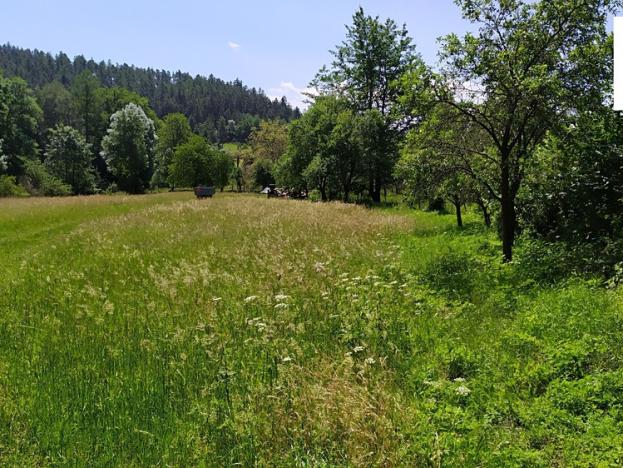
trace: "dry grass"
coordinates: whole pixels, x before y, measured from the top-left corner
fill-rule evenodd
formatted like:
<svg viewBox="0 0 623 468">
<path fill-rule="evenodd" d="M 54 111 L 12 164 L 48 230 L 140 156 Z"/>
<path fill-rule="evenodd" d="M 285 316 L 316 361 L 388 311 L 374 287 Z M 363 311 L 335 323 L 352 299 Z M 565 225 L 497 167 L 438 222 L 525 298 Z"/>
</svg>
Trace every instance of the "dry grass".
<svg viewBox="0 0 623 468">
<path fill-rule="evenodd" d="M 151 197 L 93 197 L 81 199 L 17 200 L 10 210 L 17 221 L 14 233 L 29 228 L 40 235 L 41 225 L 30 221 L 67 217 L 39 243 L 24 245 L 14 238 L 9 280 L 0 287 L 0 328 L 9 332 L 0 348 L 9 376 L 1 386 L 20 402 L 2 416 L 25 429 L 20 440 L 28 445 L 36 433 L 43 435 L 34 452 L 58 464 L 74 458 L 98 464 L 113 457 L 116 463 L 194 463 L 206 458 L 226 462 L 274 462 L 288 451 L 302 459 L 333 460 L 362 464 L 371 459 L 383 464 L 394 446 L 392 416 L 396 405 L 385 386 L 343 363 L 334 366 L 327 364 L 351 351 L 353 341 L 341 331 L 366 325 L 359 318 L 369 305 L 379 306 L 387 299 L 375 292 L 365 301 L 365 287 L 346 279 L 373 275 L 385 269 L 393 254 L 390 239 L 397 230 L 406 231 L 413 225 L 408 219 L 341 204 L 321 204 L 218 194 L 213 200 L 188 200 L 189 194 L 168 194 Z M 286 391 L 296 409 L 275 405 L 271 414 L 264 410 Z M 279 421 L 281 430 L 266 433 L 266 421 Z M 282 365 L 291 362 L 293 370 L 281 374 Z M 17 346 L 28 351 L 20 354 L 9 352 Z M 361 288 L 360 298 L 354 298 L 354 288 Z M 112 438 L 100 440 L 102 429 Z"/>
</svg>

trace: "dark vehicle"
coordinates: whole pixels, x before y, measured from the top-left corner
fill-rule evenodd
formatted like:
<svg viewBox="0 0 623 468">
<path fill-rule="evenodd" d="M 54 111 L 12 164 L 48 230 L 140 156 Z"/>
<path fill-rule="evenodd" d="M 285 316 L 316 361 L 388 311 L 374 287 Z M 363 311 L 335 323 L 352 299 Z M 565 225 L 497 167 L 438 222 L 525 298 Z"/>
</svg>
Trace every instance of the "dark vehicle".
<svg viewBox="0 0 623 468">
<path fill-rule="evenodd" d="M 215 192 L 215 188 L 211 186 L 198 186 L 194 188 L 194 192 L 197 198 L 199 199 L 209 197 L 211 198 L 214 194 Z"/>
</svg>

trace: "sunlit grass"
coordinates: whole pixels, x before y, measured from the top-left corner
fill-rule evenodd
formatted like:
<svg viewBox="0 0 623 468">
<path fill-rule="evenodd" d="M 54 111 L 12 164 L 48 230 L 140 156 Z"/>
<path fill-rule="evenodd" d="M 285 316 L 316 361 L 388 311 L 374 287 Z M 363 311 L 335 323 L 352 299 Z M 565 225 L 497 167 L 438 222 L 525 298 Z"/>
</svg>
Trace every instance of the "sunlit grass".
<svg viewBox="0 0 623 468">
<path fill-rule="evenodd" d="M 467 229 L 455 229 L 452 216 L 394 209 L 374 210 L 352 205 L 299 202 L 219 193 L 211 200 L 194 200 L 190 192 L 136 197 L 1 200 L 0 225 L 2 248 L 0 296 L 0 465 L 291 465 L 483 465 L 571 463 L 575 460 L 617 462 L 621 398 L 616 392 L 621 359 L 621 295 L 578 282 L 547 289 L 525 289 L 512 266 L 500 264 L 496 236 L 479 225 L 476 214 L 466 215 Z M 590 393 L 586 408 L 573 403 L 583 391 Z M 596 426 L 597 408 L 606 418 Z"/>
</svg>

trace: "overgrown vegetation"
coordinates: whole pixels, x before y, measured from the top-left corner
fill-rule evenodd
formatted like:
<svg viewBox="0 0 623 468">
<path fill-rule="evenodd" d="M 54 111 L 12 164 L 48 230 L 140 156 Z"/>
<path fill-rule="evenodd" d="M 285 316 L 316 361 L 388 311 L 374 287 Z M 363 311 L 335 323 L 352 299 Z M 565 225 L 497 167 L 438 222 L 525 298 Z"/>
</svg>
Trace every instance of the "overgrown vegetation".
<svg viewBox="0 0 623 468">
<path fill-rule="evenodd" d="M 480 223 L 477 212 L 466 212 L 464 229 L 454 228 L 454 216 L 402 209 L 377 211 L 351 205 L 261 199 L 242 195 L 221 195 L 207 202 L 190 200 L 186 192 L 128 198 L 106 196 L 0 201 L 1 249 L 11 253 L 0 261 L 4 281 L 0 287 L 0 463 L 4 465 L 39 465 L 71 463 L 129 465 L 265 464 L 272 465 L 485 465 L 620 464 L 623 460 L 621 431 L 622 291 L 579 278 L 544 277 L 547 265 L 558 260 L 544 255 L 535 273 L 519 248 L 515 264 L 502 264 L 495 235 Z"/>
</svg>

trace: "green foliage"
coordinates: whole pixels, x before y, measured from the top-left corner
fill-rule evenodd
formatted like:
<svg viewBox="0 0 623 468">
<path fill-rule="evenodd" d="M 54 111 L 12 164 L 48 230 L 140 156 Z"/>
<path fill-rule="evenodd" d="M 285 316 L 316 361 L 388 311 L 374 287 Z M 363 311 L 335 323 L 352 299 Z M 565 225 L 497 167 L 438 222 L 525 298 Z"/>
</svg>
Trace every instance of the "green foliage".
<svg viewBox="0 0 623 468">
<path fill-rule="evenodd" d="M 607 109 L 601 111 L 579 115 L 577 123 L 556 134 L 550 134 L 542 146 L 538 150 L 528 172 L 524 189 L 520 194 L 523 208 L 520 214 L 523 226 L 548 243 L 562 242 L 558 249 L 567 251 L 568 261 L 563 264 L 591 270 L 600 273 L 611 274 L 615 265 L 623 260 L 623 222 L 620 215 L 623 211 L 623 166 L 621 162 L 621 153 L 623 142 L 623 127 L 620 121 L 620 116 Z"/>
<path fill-rule="evenodd" d="M 429 110 L 428 114 L 418 127 L 409 132 L 402 150 L 400 159 L 394 170 L 395 176 L 401 181 L 406 192 L 407 201 L 413 205 L 428 202 L 430 207 L 435 203 L 443 210 L 444 200 L 452 204 L 456 213 L 458 227 L 462 226 L 462 217 L 461 206 L 471 202 L 477 202 L 481 208 L 486 224 L 490 224 L 490 215 L 489 202 L 498 202 L 495 192 L 489 190 L 490 184 L 482 177 L 493 172 L 490 159 L 484 146 L 487 136 L 482 130 L 467 119 L 456 110 L 441 106 L 437 106 Z M 483 157 L 477 166 L 470 159 L 470 152 L 479 151 Z"/>
<path fill-rule="evenodd" d="M 288 126 L 285 122 L 273 121 L 261 121 L 258 127 L 252 130 L 247 141 L 251 149 L 254 158 L 261 159 L 266 159 L 275 162 L 285 154 L 288 146 Z"/>
<path fill-rule="evenodd" d="M 462 0 L 457 2 L 463 11 L 463 17 L 478 24 L 478 32 L 466 34 L 461 40 L 455 33 L 443 39 L 441 71 L 435 79 L 435 99 L 440 105 L 456 109 L 474 125 L 483 130 L 486 151 L 461 143 L 464 168 L 485 183 L 492 197 L 499 202 L 503 253 L 507 261 L 512 259 L 512 251 L 517 231 L 516 200 L 528 162 L 548 131 L 557 128 L 565 119 L 580 110 L 601 108 L 611 77 L 610 43 L 605 26 L 607 15 L 620 5 L 620 1 L 594 0 L 579 4 L 572 0 L 488 2 Z M 495 171 L 482 170 L 492 163 Z"/>
<path fill-rule="evenodd" d="M 71 93 L 58 81 L 54 81 L 44 85 L 36 92 L 37 100 L 43 112 L 43 119 L 42 126 L 46 129 L 53 128 L 59 125 L 77 126 L 77 110 L 76 103 Z"/>
<path fill-rule="evenodd" d="M 217 150 L 210 145 L 207 140 L 194 134 L 188 142 L 177 147 L 169 170 L 169 181 L 176 186 L 185 187 L 192 187 L 200 185 L 216 186 L 222 189 L 228 182 L 233 166 L 233 162 L 231 158 L 226 152 Z"/>
<path fill-rule="evenodd" d="M 471 295 L 475 289 L 479 284 L 479 272 L 482 268 L 478 261 L 467 253 L 455 251 L 450 251 L 447 253 L 439 256 L 432 262 L 427 267 L 422 276 L 425 282 L 433 288 L 443 292 L 453 299 L 471 299 Z"/>
<path fill-rule="evenodd" d="M 71 127 L 59 125 L 49 131 L 44 163 L 49 173 L 70 186 L 74 194 L 92 194 L 95 190 L 95 178 L 91 164 L 92 158 L 91 149 L 79 132 Z"/>
<path fill-rule="evenodd" d="M 44 164 L 37 160 L 23 159 L 24 171 L 19 181 L 31 195 L 42 196 L 59 196 L 70 195 L 72 192 L 72 188 L 60 179 L 50 174 Z"/>
<path fill-rule="evenodd" d="M 225 151 L 221 150 L 213 151 L 213 166 L 212 170 L 214 183 L 222 191 L 229 182 L 235 167 L 232 157 Z"/>
<path fill-rule="evenodd" d="M 278 120 L 289 121 L 300 116 L 300 111 L 292 107 L 285 98 L 275 100 L 268 97 L 263 91 L 245 86 L 238 80 L 227 82 L 213 76 L 192 76 L 188 73 L 142 68 L 125 64 L 112 64 L 108 61 L 96 62 L 79 55 L 72 60 L 64 53 L 60 52 L 56 56 L 37 50 L 27 50 L 6 44 L 0 46 L 0 69 L 4 70 L 7 76 L 21 76 L 34 88 L 39 89 L 52 82 L 59 82 L 76 93 L 80 98 L 82 111 L 78 117 L 82 123 L 76 126 L 82 130 L 85 116 L 89 122 L 95 122 L 100 118 L 89 105 L 83 106 L 89 101 L 88 94 L 89 85 L 85 88 L 85 79 L 94 76 L 104 88 L 123 88 L 146 98 L 157 115 L 162 117 L 170 113 L 182 113 L 187 116 L 194 130 L 214 142 L 236 141 L 245 142 L 252 129 L 259 125 L 260 120 Z M 142 106 L 150 119 L 155 120 L 140 103 L 133 99 L 129 101 Z M 89 134 L 87 141 L 97 146 L 97 142 L 92 141 Z M 60 122 L 74 126 L 74 122 Z M 110 115 L 121 108 L 111 110 Z"/>
<path fill-rule="evenodd" d="M 398 85 L 408 71 L 414 75 L 424 73 L 425 67 L 417 54 L 405 26 L 401 28 L 390 18 L 383 22 L 377 17 L 367 16 L 362 7 L 353 16 L 352 25 L 347 26 L 346 40 L 332 52 L 335 59 L 330 68 L 322 67 L 313 83 L 322 95 L 339 97 L 354 114 L 363 116 L 363 128 L 359 134 L 367 139 L 363 151 L 353 151 L 352 143 L 345 143 L 347 154 L 358 154 L 366 180 L 364 186 L 373 202 L 380 202 L 381 190 L 391 181 L 393 168 L 397 158 L 401 129 L 408 128 L 412 114 L 405 114 L 404 109 L 399 103 L 408 88 Z M 348 200 L 353 161 L 346 163 L 346 176 L 344 172 L 345 166 L 341 165 L 344 199 Z M 354 127 L 347 132 L 358 131 L 356 119 L 345 118 L 344 124 Z M 345 134 L 338 141 L 347 142 L 350 138 Z M 343 161 L 343 155 L 337 159 Z"/>
<path fill-rule="evenodd" d="M 259 159 L 254 162 L 253 167 L 253 175 L 254 183 L 255 187 L 259 188 L 263 188 L 276 182 L 272 173 L 273 171 L 273 164 L 270 160 L 264 159 Z"/>
<path fill-rule="evenodd" d="M 332 52 L 334 60 L 329 68 L 323 67 L 315 78 L 314 83 L 324 94 L 335 94 L 347 99 L 353 108 L 359 110 L 377 109 L 385 116 L 389 114 L 404 90 L 395 85 L 406 72 L 421 63 L 405 27 L 399 28 L 395 21 L 388 19 L 383 23 L 379 17 L 367 16 L 361 6 L 352 17 L 352 25 L 346 25 L 346 40 Z"/>
<path fill-rule="evenodd" d="M 156 137 L 153 121 L 146 116 L 144 111 L 136 104 L 131 103 L 112 115 L 109 129 L 102 142 L 102 155 L 110 171 L 114 177 L 120 189 L 129 193 L 143 193 L 148 186 L 153 171 L 154 155 L 154 149 Z"/>
<path fill-rule="evenodd" d="M 0 140 L 2 144 L 2 152 L 7 171 L 10 175 L 17 176 L 21 175 L 23 170 L 23 158 L 34 159 L 38 153 L 37 135 L 39 124 L 42 118 L 42 112 L 31 90 L 22 78 L 4 78 L 0 74 Z"/>
<path fill-rule="evenodd" d="M 156 147 L 156 165 L 152 179 L 152 185 L 157 187 L 167 183 L 169 176 L 169 167 L 171 164 L 174 152 L 179 145 L 186 143 L 190 139 L 192 132 L 188 119 L 182 114 L 168 114 L 163 120 L 163 122 L 158 132 L 158 141 Z"/>
<path fill-rule="evenodd" d="M 319 189 L 323 200 L 339 198 L 349 202 L 351 193 L 355 192 L 359 196 L 370 188 L 368 175 L 376 174 L 378 168 L 391 160 L 385 155 L 380 139 L 383 132 L 382 117 L 378 111 L 372 110 L 357 114 L 348 108 L 345 101 L 331 96 L 323 96 L 316 99 L 315 103 L 301 118 L 290 125 L 290 143 L 287 155 L 275 171 L 279 173 L 277 179 L 289 182 L 288 187 Z"/>
<path fill-rule="evenodd" d="M 0 175 L 0 197 L 16 197 L 27 196 L 28 194 L 24 188 L 17 184 L 15 177 L 7 175 Z"/>
<path fill-rule="evenodd" d="M 79 127 L 82 132 L 86 142 L 92 145 L 96 143 L 100 127 L 100 119 L 101 97 L 99 90 L 101 86 L 99 79 L 89 70 L 84 70 L 77 76 L 72 85 L 72 93 L 74 97 Z"/>
</svg>

